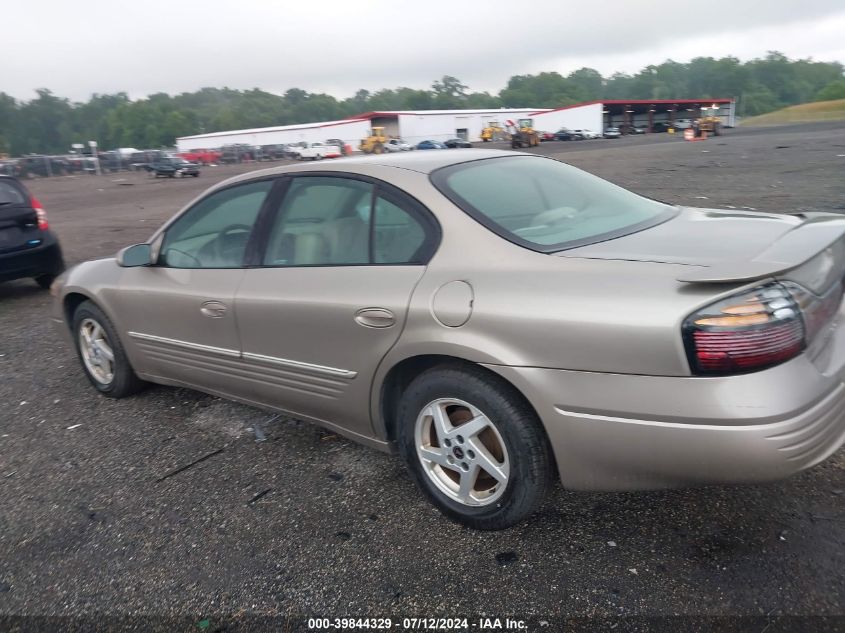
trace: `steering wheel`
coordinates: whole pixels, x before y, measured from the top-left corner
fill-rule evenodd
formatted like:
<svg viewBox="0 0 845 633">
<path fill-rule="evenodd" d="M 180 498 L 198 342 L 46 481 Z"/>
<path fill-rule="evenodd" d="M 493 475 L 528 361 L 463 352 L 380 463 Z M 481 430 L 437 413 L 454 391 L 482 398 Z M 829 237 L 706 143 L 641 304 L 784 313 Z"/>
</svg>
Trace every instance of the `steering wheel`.
<svg viewBox="0 0 845 633">
<path fill-rule="evenodd" d="M 232 239 L 237 232 L 246 233 L 247 238 L 253 227 L 243 224 L 233 224 L 223 228 L 212 243 L 214 258 L 220 262 L 225 262 L 234 254 L 233 250 L 241 247 L 242 243 L 236 242 Z"/>
</svg>

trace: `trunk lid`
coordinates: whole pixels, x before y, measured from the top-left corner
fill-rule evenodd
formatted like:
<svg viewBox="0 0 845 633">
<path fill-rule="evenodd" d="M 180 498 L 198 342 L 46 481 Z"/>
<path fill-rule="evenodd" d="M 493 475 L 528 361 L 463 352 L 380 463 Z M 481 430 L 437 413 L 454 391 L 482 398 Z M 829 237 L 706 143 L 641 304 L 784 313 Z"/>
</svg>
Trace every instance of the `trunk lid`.
<svg viewBox="0 0 845 633">
<path fill-rule="evenodd" d="M 735 283 L 775 277 L 794 280 L 819 295 L 845 275 L 845 216 L 823 213 L 809 213 L 801 215 L 787 215 L 752 212 L 683 208 L 676 217 L 655 227 L 623 237 L 555 253 L 561 257 L 569 257 L 665 263 L 686 266 L 676 279 L 687 283 Z"/>
</svg>

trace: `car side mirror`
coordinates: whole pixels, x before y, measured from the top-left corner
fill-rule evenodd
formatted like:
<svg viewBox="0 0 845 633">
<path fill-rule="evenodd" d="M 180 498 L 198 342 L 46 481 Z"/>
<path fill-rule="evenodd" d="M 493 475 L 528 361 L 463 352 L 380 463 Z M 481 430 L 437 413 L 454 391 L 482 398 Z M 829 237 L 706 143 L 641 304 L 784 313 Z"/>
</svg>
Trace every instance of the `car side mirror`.
<svg viewBox="0 0 845 633">
<path fill-rule="evenodd" d="M 133 245 L 125 248 L 118 252 L 116 259 L 119 266 L 124 267 L 129 267 L 148 266 L 152 264 L 152 249 L 150 244 L 143 243 Z"/>
</svg>

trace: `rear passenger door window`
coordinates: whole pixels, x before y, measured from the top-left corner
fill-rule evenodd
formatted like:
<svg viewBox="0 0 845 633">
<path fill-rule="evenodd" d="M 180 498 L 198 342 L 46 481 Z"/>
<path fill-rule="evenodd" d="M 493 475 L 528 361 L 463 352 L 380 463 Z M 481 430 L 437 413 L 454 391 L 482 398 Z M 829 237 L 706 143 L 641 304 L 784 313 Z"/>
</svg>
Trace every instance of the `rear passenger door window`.
<svg viewBox="0 0 845 633">
<path fill-rule="evenodd" d="M 373 227 L 373 263 L 380 264 L 396 264 L 419 263 L 421 259 L 421 252 L 426 243 L 426 230 L 417 217 L 400 206 L 398 201 L 385 194 L 381 194 L 376 197 L 374 206 Z"/>
<path fill-rule="evenodd" d="M 389 187 L 351 178 L 314 176 L 300 176 L 293 179 L 271 228 L 263 257 L 263 266 L 340 266 L 382 264 L 412 264 L 425 263 L 436 245 L 437 228 L 427 211 L 416 209 Z"/>
<path fill-rule="evenodd" d="M 339 177 L 300 177 L 293 180 L 278 213 L 265 250 L 263 265 L 274 266 L 357 265 L 370 264 L 370 230 L 371 212 L 374 187 L 371 183 Z"/>
</svg>

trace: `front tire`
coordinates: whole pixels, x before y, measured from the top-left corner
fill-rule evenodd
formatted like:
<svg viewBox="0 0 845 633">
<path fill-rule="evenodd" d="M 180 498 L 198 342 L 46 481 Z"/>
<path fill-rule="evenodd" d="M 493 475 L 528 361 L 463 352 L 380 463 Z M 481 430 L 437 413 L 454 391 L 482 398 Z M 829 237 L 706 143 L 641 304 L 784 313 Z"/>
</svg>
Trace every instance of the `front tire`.
<svg viewBox="0 0 845 633">
<path fill-rule="evenodd" d="M 553 481 L 553 460 L 545 434 L 535 412 L 510 385 L 496 376 L 474 367 L 441 366 L 428 370 L 413 380 L 402 396 L 399 404 L 397 436 L 400 453 L 417 484 L 436 507 L 448 517 L 475 529 L 498 530 L 512 526 L 534 513 L 543 501 Z"/>
<path fill-rule="evenodd" d="M 139 391 L 147 384 L 137 377 L 129 362 L 114 326 L 100 308 L 90 301 L 83 301 L 74 312 L 72 323 L 72 333 L 76 349 L 86 375 L 95 388 L 104 395 L 114 398 L 124 398 Z"/>
</svg>

